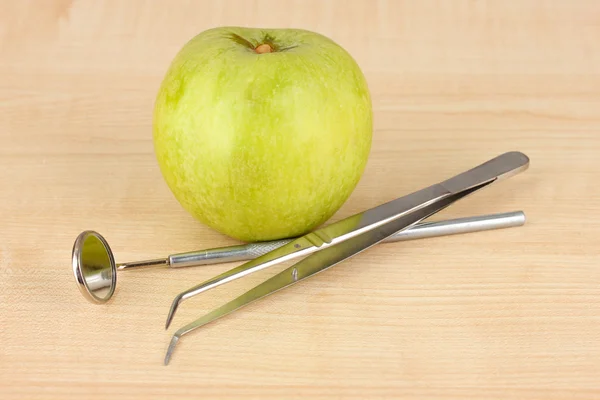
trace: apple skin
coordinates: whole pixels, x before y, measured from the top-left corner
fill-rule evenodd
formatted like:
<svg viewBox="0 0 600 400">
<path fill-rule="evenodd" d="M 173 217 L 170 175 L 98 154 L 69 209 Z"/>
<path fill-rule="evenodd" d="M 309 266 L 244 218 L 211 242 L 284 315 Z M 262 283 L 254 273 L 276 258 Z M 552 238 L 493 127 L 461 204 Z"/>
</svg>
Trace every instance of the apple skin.
<svg viewBox="0 0 600 400">
<path fill-rule="evenodd" d="M 247 242 L 271 240 L 298 236 L 316 228 L 332 217 L 351 195 L 366 168 L 372 141 L 372 103 L 366 80 L 355 60 L 340 46 L 325 36 L 301 29 L 262 29 L 235 27 L 218 27 L 202 32 L 187 42 L 174 58 L 162 82 L 155 103 L 153 123 L 154 150 L 161 172 L 168 186 L 183 208 L 204 224 L 225 235 Z M 273 52 L 259 54 L 255 48 L 266 43 Z"/>
</svg>

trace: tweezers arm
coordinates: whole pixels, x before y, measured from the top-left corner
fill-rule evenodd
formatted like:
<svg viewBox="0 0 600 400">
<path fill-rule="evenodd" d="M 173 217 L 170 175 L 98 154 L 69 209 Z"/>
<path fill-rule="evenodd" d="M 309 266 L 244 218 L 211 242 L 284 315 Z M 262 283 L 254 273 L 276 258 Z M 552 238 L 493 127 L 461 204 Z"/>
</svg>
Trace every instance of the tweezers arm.
<svg viewBox="0 0 600 400">
<path fill-rule="evenodd" d="M 200 327 L 234 311 L 261 298 L 276 292 L 301 280 L 313 275 L 363 251 L 397 232 L 404 230 L 421 220 L 449 206 L 454 202 L 487 185 L 483 184 L 478 187 L 467 190 L 455 195 L 451 195 L 397 219 L 387 224 L 333 246 L 328 247 L 318 252 L 313 253 L 303 260 L 279 273 L 240 296 L 197 320 L 179 329 L 174 335 L 166 357 L 168 363 L 172 349 L 180 337 Z"/>
<path fill-rule="evenodd" d="M 447 189 L 450 193 L 455 194 L 490 181 L 504 179 L 510 177 L 527 169 L 529 165 L 529 158 L 523 153 L 514 151 L 505 153 L 467 171 L 445 181 L 439 184 Z"/>
<path fill-rule="evenodd" d="M 173 303 L 168 319 L 168 324 L 178 304 L 183 300 L 215 287 L 284 261 L 310 254 L 318 249 L 339 243 L 389 223 L 413 212 L 417 211 L 446 198 L 492 182 L 499 179 L 511 176 L 526 169 L 529 163 L 529 159 L 525 154 L 518 152 L 509 152 L 503 154 L 445 181 L 422 189 L 410 194 L 352 216 L 298 238 L 274 250 L 191 288 L 177 296 Z"/>
<path fill-rule="evenodd" d="M 245 276 L 278 263 L 286 261 L 293 258 L 300 257 L 309 253 L 310 249 L 310 245 L 301 246 L 298 244 L 306 241 L 301 237 L 272 251 L 245 263 L 239 266 L 224 272 L 206 281 L 187 290 L 184 294 L 177 298 L 177 302 L 194 296 L 207 290 Z"/>
</svg>

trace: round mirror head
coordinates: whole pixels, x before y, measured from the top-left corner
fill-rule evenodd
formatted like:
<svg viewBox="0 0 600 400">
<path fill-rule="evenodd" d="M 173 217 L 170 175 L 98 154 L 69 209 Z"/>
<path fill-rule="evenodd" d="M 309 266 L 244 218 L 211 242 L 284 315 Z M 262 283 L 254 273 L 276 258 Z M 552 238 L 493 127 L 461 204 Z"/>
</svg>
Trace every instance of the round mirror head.
<svg viewBox="0 0 600 400">
<path fill-rule="evenodd" d="M 116 266 L 112 252 L 106 241 L 99 233 L 92 231 L 84 231 L 77 238 L 74 245 L 72 259 L 74 275 L 81 293 L 89 300 L 94 303 L 103 303 L 109 300 L 113 294 L 116 286 Z"/>
</svg>

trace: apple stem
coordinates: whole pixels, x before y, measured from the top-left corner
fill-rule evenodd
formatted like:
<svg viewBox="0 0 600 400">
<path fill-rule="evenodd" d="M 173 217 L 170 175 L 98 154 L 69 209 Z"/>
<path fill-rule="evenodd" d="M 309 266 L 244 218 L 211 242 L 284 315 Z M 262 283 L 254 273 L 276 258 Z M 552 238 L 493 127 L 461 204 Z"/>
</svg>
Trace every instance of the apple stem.
<svg viewBox="0 0 600 400">
<path fill-rule="evenodd" d="M 269 44 L 265 43 L 261 44 L 255 48 L 255 52 L 259 54 L 270 53 L 274 50 L 273 49 Z"/>
</svg>

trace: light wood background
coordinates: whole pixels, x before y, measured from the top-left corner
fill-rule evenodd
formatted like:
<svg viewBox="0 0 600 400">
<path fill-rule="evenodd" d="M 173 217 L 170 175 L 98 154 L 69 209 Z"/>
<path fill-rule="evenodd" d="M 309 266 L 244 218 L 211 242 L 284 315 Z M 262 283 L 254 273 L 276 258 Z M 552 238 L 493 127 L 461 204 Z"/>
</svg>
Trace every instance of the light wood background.
<svg viewBox="0 0 600 400">
<path fill-rule="evenodd" d="M 422 398 L 600 399 L 600 6 L 596 0 L 518 1 L 126 1 L 1 1 L 0 6 L 0 399 L 235 398 Z M 443 212 L 434 219 L 518 210 L 526 211 L 528 223 L 522 228 L 378 246 L 324 273 L 248 307 L 183 338 L 168 368 L 161 363 L 173 329 L 163 331 L 166 314 L 174 294 L 229 268 L 231 264 L 174 271 L 158 270 L 120 273 L 117 292 L 109 305 L 91 305 L 77 292 L 70 266 L 71 247 L 77 234 L 87 228 L 104 233 L 120 262 L 236 243 L 194 221 L 171 196 L 156 166 L 151 139 L 151 113 L 156 90 L 172 57 L 187 40 L 204 29 L 221 25 L 299 27 L 318 31 L 336 40 L 355 57 L 368 78 L 374 102 L 375 130 L 371 159 L 360 185 L 333 221 L 444 179 L 508 150 L 521 150 L 532 158 L 529 171 L 479 193 Z M 215 290 L 184 304 L 173 324 L 175 329 L 280 270 L 275 269 Z"/>
</svg>

